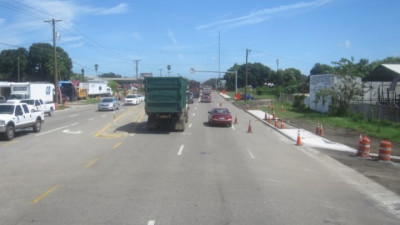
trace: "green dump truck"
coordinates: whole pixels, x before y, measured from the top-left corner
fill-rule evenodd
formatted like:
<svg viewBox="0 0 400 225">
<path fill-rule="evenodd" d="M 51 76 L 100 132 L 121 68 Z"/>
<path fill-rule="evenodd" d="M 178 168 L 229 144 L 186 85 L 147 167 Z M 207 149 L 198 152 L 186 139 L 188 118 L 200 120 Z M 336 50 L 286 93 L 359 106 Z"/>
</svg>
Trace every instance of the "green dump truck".
<svg viewBox="0 0 400 225">
<path fill-rule="evenodd" d="M 145 110 L 148 118 L 147 126 L 150 131 L 163 127 L 168 127 L 180 131 L 184 131 L 185 125 L 188 121 L 188 112 L 189 108 L 187 107 L 186 98 L 187 82 L 181 77 L 145 77 Z"/>
</svg>

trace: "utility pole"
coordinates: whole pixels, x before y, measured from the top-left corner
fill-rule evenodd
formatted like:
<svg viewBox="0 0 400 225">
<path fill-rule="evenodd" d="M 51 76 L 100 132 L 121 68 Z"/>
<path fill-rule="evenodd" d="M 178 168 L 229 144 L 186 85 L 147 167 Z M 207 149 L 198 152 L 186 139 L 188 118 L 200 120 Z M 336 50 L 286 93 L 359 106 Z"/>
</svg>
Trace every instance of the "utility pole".
<svg viewBox="0 0 400 225">
<path fill-rule="evenodd" d="M 222 71 L 220 69 L 220 33 L 219 31 L 218 42 L 218 71 Z M 218 81 L 220 78 L 220 73 L 218 73 L 218 79 L 216 81 L 216 88 L 218 91 Z"/>
<path fill-rule="evenodd" d="M 134 61 L 136 65 L 136 79 L 138 87 L 138 92 L 140 92 L 139 75 L 138 77 L 138 62 L 141 60 L 134 60 Z"/>
<path fill-rule="evenodd" d="M 162 70 L 164 69 L 159 69 L 160 71 L 160 77 L 162 77 Z"/>
<path fill-rule="evenodd" d="M 51 20 L 43 21 L 49 23 L 51 22 L 52 26 L 53 38 L 54 56 L 54 67 L 55 81 L 54 86 L 55 84 L 55 99 L 56 109 L 58 106 L 59 88 L 58 82 L 57 65 L 57 59 L 56 42 L 56 36 L 55 27 L 55 23 L 58 22 L 63 21 L 61 20 L 55 20 L 54 18 Z"/>
<path fill-rule="evenodd" d="M 251 51 L 252 50 L 246 49 L 246 58 L 245 73 L 245 102 L 247 102 L 247 94 L 248 78 L 248 56 Z"/>
<path fill-rule="evenodd" d="M 18 55 L 17 59 L 17 63 L 18 69 L 17 67 L 18 71 L 17 69 L 18 73 L 18 82 L 20 82 L 20 58 Z"/>
</svg>

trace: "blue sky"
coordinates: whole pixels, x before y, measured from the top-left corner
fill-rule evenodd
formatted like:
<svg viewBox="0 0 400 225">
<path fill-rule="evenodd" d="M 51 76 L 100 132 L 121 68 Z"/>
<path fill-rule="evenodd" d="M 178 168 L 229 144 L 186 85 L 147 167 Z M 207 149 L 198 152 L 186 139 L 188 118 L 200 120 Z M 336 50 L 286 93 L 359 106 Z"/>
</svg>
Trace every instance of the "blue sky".
<svg viewBox="0 0 400 225">
<path fill-rule="evenodd" d="M 0 50 L 14 48 L 13 46 L 29 47 L 32 43 L 41 42 L 52 43 L 52 32 L 50 24 L 43 21 L 54 18 L 62 20 L 56 26 L 59 37 L 56 44 L 67 51 L 73 62 L 73 72 L 80 72 L 83 67 L 86 75 L 95 75 L 94 64 L 99 64 L 98 73 L 112 72 L 132 78 L 135 74 L 135 59 L 139 60 L 139 73 L 152 73 L 157 76 L 167 73 L 167 65 L 171 65 L 171 75 L 179 75 L 202 81 L 219 75 L 211 73 L 190 73 L 190 67 L 202 71 L 225 71 L 236 63 L 244 65 L 246 49 L 250 49 L 249 63 L 259 62 L 276 71 L 278 58 L 279 68 L 283 69 L 292 67 L 301 70 L 303 74 L 308 75 L 311 68 L 318 62 L 328 64 L 343 57 L 347 58 L 354 57 L 357 62 L 361 57 L 372 61 L 390 56 L 400 56 L 400 15 L 400 0 L 249 0 L 212 0 L 190 1 L 186 0 L 152 1 L 141 0 L 131 1 L 79 0 L 62 1 L 43 0 L 0 0 Z"/>
</svg>

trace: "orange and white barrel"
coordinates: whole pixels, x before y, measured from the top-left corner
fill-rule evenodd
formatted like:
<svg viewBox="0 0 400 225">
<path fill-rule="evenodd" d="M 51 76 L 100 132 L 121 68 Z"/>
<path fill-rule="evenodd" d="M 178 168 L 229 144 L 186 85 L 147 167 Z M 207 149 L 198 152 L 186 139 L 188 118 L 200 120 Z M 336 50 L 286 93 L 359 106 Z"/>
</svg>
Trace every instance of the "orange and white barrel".
<svg viewBox="0 0 400 225">
<path fill-rule="evenodd" d="M 359 147 L 357 152 L 357 156 L 366 157 L 368 157 L 370 152 L 370 140 L 367 136 L 363 136 L 365 137 L 360 141 L 362 142 L 359 142 Z"/>
<path fill-rule="evenodd" d="M 390 161 L 391 154 L 391 150 L 392 144 L 390 141 L 386 140 L 383 140 L 380 142 L 379 153 L 378 159 L 384 161 Z"/>
</svg>

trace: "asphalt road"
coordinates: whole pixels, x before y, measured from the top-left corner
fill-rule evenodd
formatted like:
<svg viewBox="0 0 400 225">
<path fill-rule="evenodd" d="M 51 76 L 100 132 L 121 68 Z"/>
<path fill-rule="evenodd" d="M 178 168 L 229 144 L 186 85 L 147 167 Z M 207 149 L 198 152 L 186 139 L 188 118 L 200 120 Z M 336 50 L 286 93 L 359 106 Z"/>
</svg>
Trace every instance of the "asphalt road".
<svg viewBox="0 0 400 225">
<path fill-rule="evenodd" d="M 40 133 L 20 132 L 12 142 L 0 140 L 0 224 L 39 224 L 43 225 L 66 224 L 152 225 L 231 224 L 243 225 L 266 224 L 399 224 L 400 215 L 359 189 L 356 172 L 342 173 L 347 168 L 324 155 L 303 149 L 242 111 L 237 109 L 215 94 L 212 103 L 195 103 L 190 105 L 189 121 L 184 132 L 172 132 L 167 130 L 148 132 L 146 126 L 147 117 L 144 113 L 144 104 L 136 106 L 125 106 L 114 112 L 98 112 L 95 105 L 72 106 L 69 110 L 57 111 L 53 117 L 47 117 Z M 224 127 L 210 127 L 207 123 L 207 111 L 214 107 L 219 106 L 220 102 L 237 116 L 239 123 L 230 128 Z M 247 133 L 250 119 L 253 133 Z"/>
</svg>

